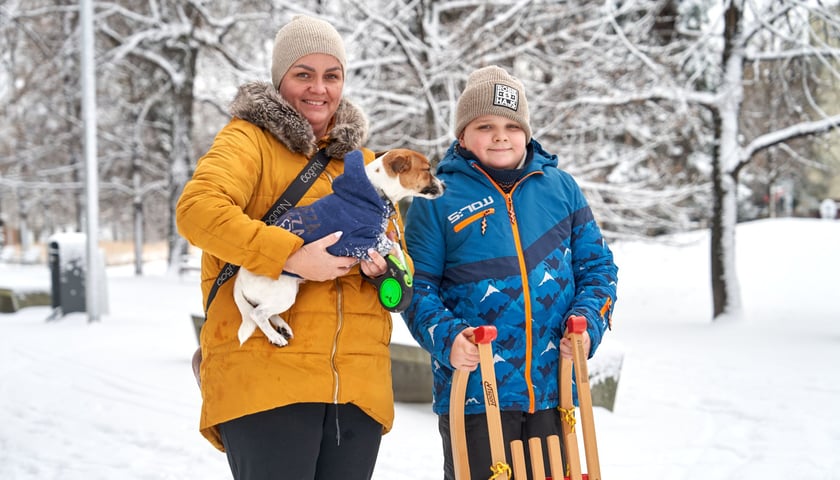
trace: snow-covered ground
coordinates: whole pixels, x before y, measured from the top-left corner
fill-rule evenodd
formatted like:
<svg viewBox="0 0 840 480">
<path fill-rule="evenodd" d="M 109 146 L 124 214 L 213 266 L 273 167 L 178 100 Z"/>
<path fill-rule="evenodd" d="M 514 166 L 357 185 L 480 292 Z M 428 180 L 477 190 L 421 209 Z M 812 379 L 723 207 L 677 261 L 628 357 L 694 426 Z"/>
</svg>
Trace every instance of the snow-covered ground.
<svg viewBox="0 0 840 480">
<path fill-rule="evenodd" d="M 840 221 L 785 219 L 741 224 L 737 233 L 737 262 L 745 308 L 742 319 L 710 323 L 711 309 L 707 231 L 675 236 L 669 244 L 621 243 L 613 245 L 619 267 L 619 296 L 612 331 L 605 337 L 604 347 L 625 352 L 615 411 L 596 408 L 595 417 L 603 477 L 609 480 L 840 479 L 840 373 L 840 281 Z M 88 324 L 85 315 L 77 313 L 47 324 L 47 307 L 30 307 L 13 314 L 0 314 L 0 478 L 17 480 L 176 479 L 230 479 L 225 456 L 211 447 L 197 431 L 200 396 L 190 371 L 190 357 L 197 343 L 188 315 L 201 309 L 196 275 L 171 276 L 150 264 L 146 277 L 133 277 L 131 267 L 109 267 L 107 288 L 110 311 L 98 324 Z M 428 404 L 397 404 L 394 430 L 384 437 L 375 475 L 376 480 L 441 479 L 441 456 L 435 418 Z M 0 287 L 50 285 L 47 267 L 0 265 Z M 394 341 L 411 342 L 403 324 L 395 324 Z"/>
</svg>

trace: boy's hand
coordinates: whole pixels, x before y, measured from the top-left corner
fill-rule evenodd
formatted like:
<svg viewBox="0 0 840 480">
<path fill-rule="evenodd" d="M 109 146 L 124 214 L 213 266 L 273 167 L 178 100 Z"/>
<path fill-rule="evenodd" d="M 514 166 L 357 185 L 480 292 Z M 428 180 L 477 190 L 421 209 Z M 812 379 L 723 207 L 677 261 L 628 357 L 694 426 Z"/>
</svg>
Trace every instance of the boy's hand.
<svg viewBox="0 0 840 480">
<path fill-rule="evenodd" d="M 569 337 L 564 335 L 565 336 L 561 339 L 559 348 L 561 356 L 566 359 L 573 359 L 572 350 L 573 346 Z M 591 340 L 588 331 L 584 330 L 581 336 L 583 341 L 584 357 L 589 359 L 589 353 L 591 346 Z"/>
<path fill-rule="evenodd" d="M 472 372 L 478 367 L 480 359 L 478 347 L 472 340 L 474 328 L 468 327 L 459 333 L 454 340 L 449 359 L 451 365 L 456 369 Z"/>
</svg>

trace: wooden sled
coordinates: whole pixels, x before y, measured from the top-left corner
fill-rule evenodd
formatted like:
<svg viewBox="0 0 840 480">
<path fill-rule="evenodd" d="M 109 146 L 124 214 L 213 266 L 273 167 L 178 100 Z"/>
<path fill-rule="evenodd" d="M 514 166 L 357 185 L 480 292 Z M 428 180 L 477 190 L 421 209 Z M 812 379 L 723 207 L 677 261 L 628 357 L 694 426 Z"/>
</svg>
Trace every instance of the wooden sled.
<svg viewBox="0 0 840 480">
<path fill-rule="evenodd" d="M 586 318 L 579 316 L 569 317 L 567 324 L 567 336 L 571 339 L 573 347 L 573 361 L 561 358 L 560 363 L 559 388 L 561 393 L 560 406 L 565 452 L 568 465 L 564 469 L 560 438 L 554 434 L 546 438 L 551 476 L 546 476 L 541 438 L 529 438 L 529 450 L 531 458 L 532 480 L 601 480 L 588 371 L 583 346 L 582 334 L 587 328 Z M 476 328 L 473 340 L 479 347 L 481 373 L 484 390 L 492 463 L 489 467 L 488 479 L 504 479 L 527 480 L 524 447 L 522 440 L 511 441 L 512 470 L 506 461 L 499 408 L 496 400 L 498 396 L 491 343 L 497 336 L 495 327 L 485 326 Z M 468 480 L 472 479 L 468 460 L 464 416 L 464 401 L 469 371 L 456 370 L 453 377 L 450 399 L 450 431 L 456 480 Z M 575 409 L 572 396 L 572 368 L 577 379 L 578 396 L 587 472 L 582 474 L 577 436 L 575 430 Z"/>
</svg>

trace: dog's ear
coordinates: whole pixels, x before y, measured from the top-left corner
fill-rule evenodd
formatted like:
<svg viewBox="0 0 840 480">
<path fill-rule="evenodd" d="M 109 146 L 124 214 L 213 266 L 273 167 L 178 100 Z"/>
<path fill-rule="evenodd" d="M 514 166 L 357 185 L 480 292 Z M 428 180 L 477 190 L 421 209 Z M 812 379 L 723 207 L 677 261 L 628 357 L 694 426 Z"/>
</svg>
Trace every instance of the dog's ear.
<svg viewBox="0 0 840 480">
<path fill-rule="evenodd" d="M 401 153 L 396 153 L 387 159 L 387 166 L 393 174 L 397 175 L 410 170 L 412 161 L 408 155 Z"/>
<path fill-rule="evenodd" d="M 379 158 L 389 152 L 387 151 L 377 151 L 379 152 L 374 152 L 374 158 Z"/>
</svg>

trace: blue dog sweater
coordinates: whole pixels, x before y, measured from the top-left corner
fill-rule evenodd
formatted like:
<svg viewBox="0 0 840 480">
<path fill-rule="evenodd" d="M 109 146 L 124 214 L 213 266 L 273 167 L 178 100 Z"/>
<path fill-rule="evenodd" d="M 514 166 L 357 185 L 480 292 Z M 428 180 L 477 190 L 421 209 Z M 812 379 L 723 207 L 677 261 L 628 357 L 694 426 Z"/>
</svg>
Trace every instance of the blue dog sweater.
<svg viewBox="0 0 840 480">
<path fill-rule="evenodd" d="M 368 250 L 372 248 L 384 255 L 391 249 L 391 242 L 386 236 L 387 222 L 393 211 L 391 204 L 380 196 L 367 177 L 362 153 L 357 149 L 346 154 L 344 161 L 344 172 L 333 181 L 333 193 L 322 198 L 307 206 L 296 207 L 283 214 L 275 224 L 301 237 L 306 244 L 338 231 L 344 232 L 339 241 L 326 249 L 334 256 L 345 256 L 368 259 Z"/>
</svg>

